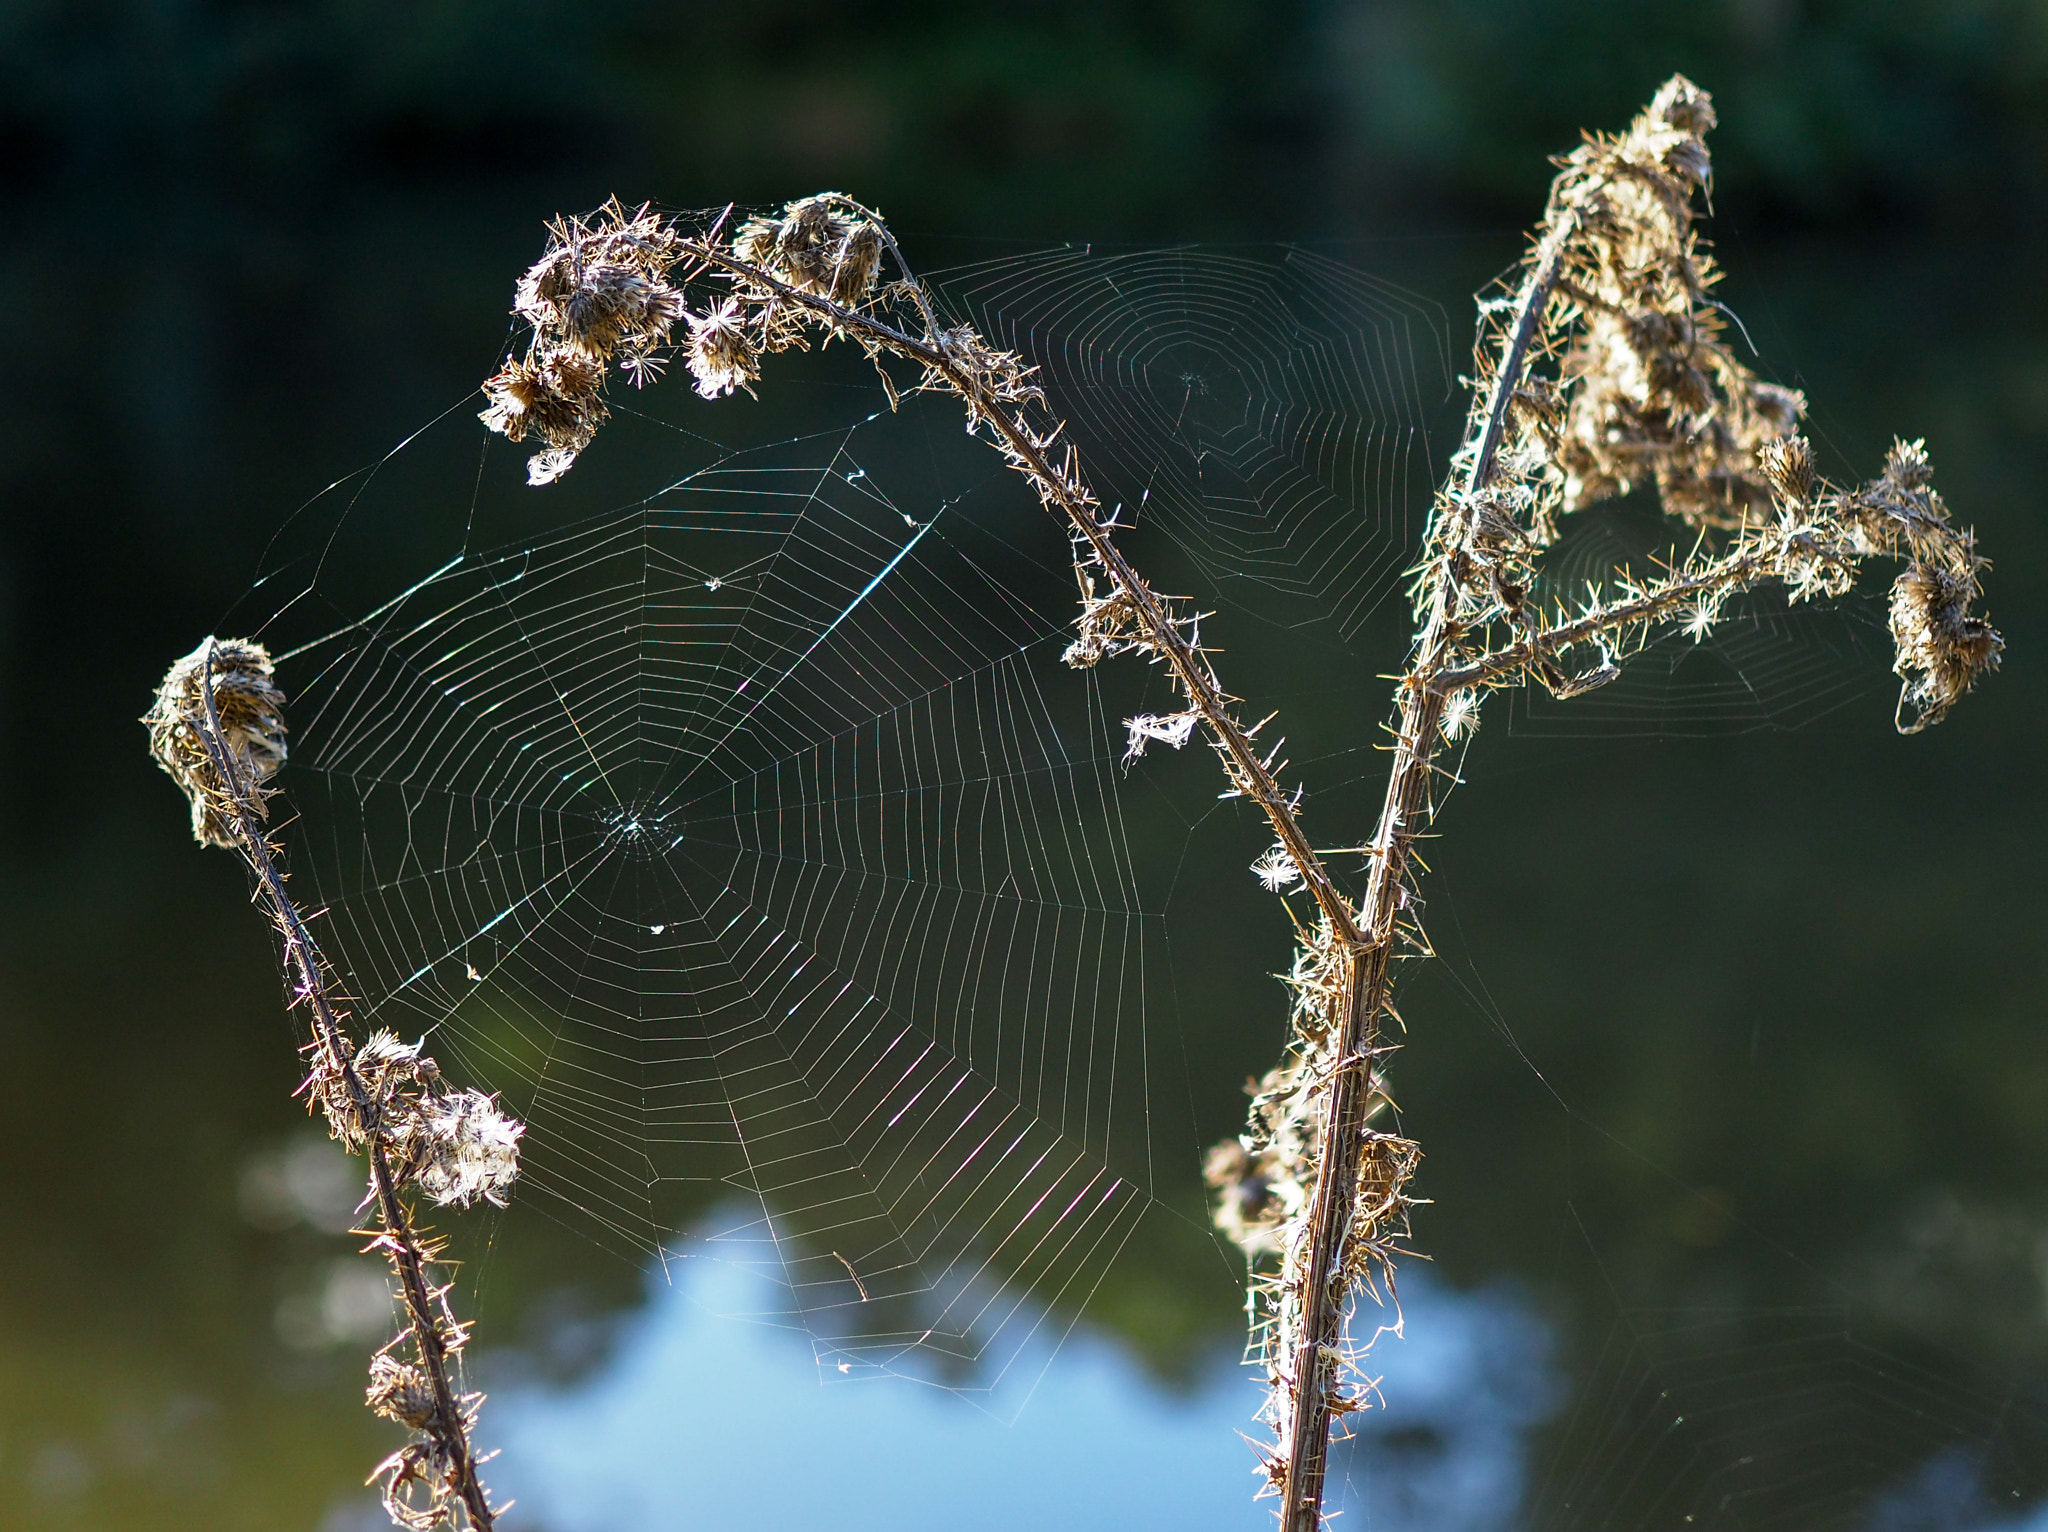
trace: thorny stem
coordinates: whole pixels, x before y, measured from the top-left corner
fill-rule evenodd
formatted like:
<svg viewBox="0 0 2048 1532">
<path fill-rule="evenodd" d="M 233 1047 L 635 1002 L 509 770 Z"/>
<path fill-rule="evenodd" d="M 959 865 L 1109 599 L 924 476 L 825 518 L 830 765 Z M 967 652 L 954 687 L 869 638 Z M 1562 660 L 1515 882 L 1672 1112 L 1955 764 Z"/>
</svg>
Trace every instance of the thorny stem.
<svg viewBox="0 0 2048 1532">
<path fill-rule="evenodd" d="M 1603 633 L 1635 627 L 1666 615 L 1703 596 L 1743 588 L 1773 574 L 1773 562 L 1767 550 L 1747 549 L 1718 560 L 1701 573 L 1676 578 L 1655 588 L 1618 601 L 1598 605 L 1574 619 L 1539 630 L 1526 639 L 1476 657 L 1459 665 L 1428 670 L 1420 677 L 1429 688 L 1443 695 L 1517 674 L 1543 659 Z"/>
<path fill-rule="evenodd" d="M 1296 1400 L 1282 1492 L 1285 1532 L 1315 1532 L 1319 1519 L 1333 1401 L 1342 1364 L 1338 1347 L 1348 1280 L 1343 1256 L 1375 1093 L 1373 1074 L 1408 842 L 1425 811 L 1431 750 L 1444 697 L 1427 687 L 1409 686 L 1365 901 L 1363 926 L 1301 828 L 1291 802 L 1231 709 L 1214 671 L 1115 543 L 1090 506 L 1044 456 L 1044 442 L 935 340 L 920 340 L 869 315 L 796 288 L 707 244 L 684 243 L 693 258 L 768 288 L 835 325 L 920 363 L 939 374 L 987 420 L 1049 501 L 1062 511 L 1133 609 L 1137 629 L 1167 664 L 1181 690 L 1230 760 L 1233 782 L 1262 810 L 1347 958 L 1338 1064 L 1327 1095 L 1321 1160 L 1310 1217 L 1312 1281 L 1291 1370 Z M 1482 482 L 1513 394 L 1513 370 L 1504 367 L 1485 453 L 1475 466 L 1474 486 Z M 1434 660 L 1443 644 L 1447 600 L 1438 599 L 1417 663 Z M 1516 356 L 1524 354 L 1540 321 L 1540 299 L 1518 329 Z M 922 290 L 896 256 L 913 292 Z"/>
<path fill-rule="evenodd" d="M 1447 560 L 1439 565 L 1427 601 L 1428 617 L 1398 691 L 1401 713 L 1361 913 L 1366 935 L 1351 948 L 1336 1074 L 1325 1098 L 1321 1142 L 1324 1146 L 1308 1212 L 1310 1274 L 1292 1368 L 1294 1400 L 1281 1512 L 1282 1532 L 1315 1532 L 1319 1526 L 1328 1447 L 1343 1360 L 1339 1345 L 1350 1280 L 1344 1258 L 1375 1092 L 1371 1075 L 1390 989 L 1390 965 L 1412 838 L 1430 814 L 1429 782 L 1447 690 L 1425 682 L 1451 651 L 1456 635 L 1451 618 L 1456 579 Z M 1489 398 L 1482 435 L 1459 503 L 1467 501 L 1490 480 L 1509 414 L 1576 220 L 1560 216 L 1537 254 L 1519 298 L 1517 318 Z"/>
<path fill-rule="evenodd" d="M 922 340 L 867 314 L 786 284 L 761 268 L 694 241 L 685 241 L 681 248 L 695 258 L 771 290 L 785 300 L 809 309 L 836 327 L 855 334 L 935 370 L 990 423 L 1048 499 L 1063 511 L 1117 587 L 1132 603 L 1138 629 L 1166 661 L 1181 689 L 1230 759 L 1247 795 L 1260 806 L 1341 942 L 1354 946 L 1362 940 L 1353 913 L 1298 824 L 1287 796 L 1229 708 L 1230 701 L 1193 642 L 1174 623 L 1160 598 L 1143 580 L 1087 504 L 1045 457 L 1042 444 L 1051 438 L 1036 436 L 936 339 Z M 922 290 L 903 266 L 912 291 Z"/>
<path fill-rule="evenodd" d="M 426 1258 L 399 1190 L 381 1134 L 378 1110 L 354 1063 L 347 1039 L 330 1000 L 320 959 L 259 823 L 233 757 L 222 740 L 213 687 L 213 647 L 209 644 L 201 671 L 206 725 L 201 739 L 233 806 L 243 854 L 257 878 L 281 935 L 286 961 L 298 994 L 311 1008 L 317 1042 L 344 1085 L 369 1157 L 381 1228 L 376 1238 L 398 1273 L 412 1337 L 432 1388 L 435 1410 L 426 1432 L 450 1462 L 460 1498 L 476 1532 L 491 1532 L 495 1518 L 480 1479 L 462 1410 L 448 1379 L 446 1340 L 436 1314 L 437 1293 L 426 1278 Z"/>
</svg>

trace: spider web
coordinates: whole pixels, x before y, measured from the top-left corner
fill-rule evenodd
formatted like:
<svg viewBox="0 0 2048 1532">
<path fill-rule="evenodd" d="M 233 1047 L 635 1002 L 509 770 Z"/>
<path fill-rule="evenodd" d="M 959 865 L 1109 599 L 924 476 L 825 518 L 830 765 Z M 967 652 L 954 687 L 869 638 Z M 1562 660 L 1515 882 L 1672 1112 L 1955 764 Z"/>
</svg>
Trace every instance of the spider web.
<svg viewBox="0 0 2048 1532">
<path fill-rule="evenodd" d="M 1140 895 L 1113 785 L 1117 726 L 1086 687 L 1046 693 L 1060 637 L 1016 598 L 1031 576 L 952 507 L 892 499 L 844 438 L 730 456 L 641 504 L 515 545 L 458 557 L 366 618 L 286 654 L 279 671 L 294 693 L 291 864 L 361 1023 L 428 1037 L 446 1069 L 492 1086 L 528 1124 L 522 1193 L 613 1248 L 666 1258 L 700 1253 L 679 1233 L 721 1197 L 743 1196 L 775 1250 L 788 1311 L 841 1376 L 893 1369 L 917 1352 L 984 1369 L 987 1389 L 1070 1287 L 1084 1295 L 1147 1208 L 1145 981 L 1160 933 Z"/>
<path fill-rule="evenodd" d="M 671 385 L 640 409 L 622 398 L 600 444 L 565 484 L 536 495 L 509 453 L 488 451 L 465 404 L 287 530 L 250 598 L 292 704 L 289 860 L 358 1025 L 422 1036 L 452 1075 L 497 1091 L 527 1124 L 520 1200 L 633 1259 L 721 1258 L 710 1211 L 739 1199 L 729 1258 L 752 1262 L 766 1237 L 780 1304 L 756 1317 L 808 1333 L 827 1379 L 901 1372 L 966 1390 L 1007 1414 L 1143 1221 L 1196 1202 L 1194 1153 L 1156 1169 L 1170 885 L 1191 825 L 1215 809 L 1207 762 L 1126 767 L 1124 719 L 1160 695 L 1139 666 L 1077 676 L 1059 663 L 1075 606 L 1066 542 L 943 398 L 881 411 L 871 371 L 843 352 L 779 361 L 769 385 L 795 404 L 700 403 Z M 1157 555 L 1232 611 L 1351 650 L 1400 581 L 1430 490 L 1429 428 L 1445 407 L 1443 329 L 1430 306 L 1310 252 L 1063 252 L 957 267 L 934 282 L 942 305 L 1035 362 L 1105 504 L 1117 508 L 1148 568 Z M 1797 714 L 1841 664 L 1790 661 L 1768 640 L 1741 685 Z M 1660 718 L 1748 719 L 1723 696 L 1674 704 L 1667 688 Z"/>
<path fill-rule="evenodd" d="M 286 529 L 249 601 L 292 703 L 290 867 L 361 1029 L 422 1036 L 452 1076 L 496 1090 L 527 1125 L 519 1199 L 630 1258 L 772 1260 L 779 1305 L 757 1317 L 809 1333 L 827 1379 L 900 1371 L 973 1391 L 1001 1413 L 1030 1391 L 1011 1366 L 1071 1323 L 1139 1224 L 1166 1204 L 1198 1208 L 1197 1155 L 1178 1142 L 1163 1190 L 1153 1171 L 1166 894 L 1190 824 L 1215 810 L 1206 761 L 1126 775 L 1124 719 L 1158 690 L 1141 666 L 1078 675 L 1060 663 L 1076 602 L 1066 540 L 945 398 L 884 410 L 871 370 L 839 350 L 785 362 L 770 385 L 793 404 L 701 403 L 678 389 L 618 400 L 600 452 L 545 495 L 520 486 L 512 453 L 463 469 L 481 434 L 462 407 Z M 1104 495 L 1124 497 L 1240 606 L 1274 593 L 1353 622 L 1404 557 L 1406 519 L 1427 503 L 1425 305 L 1302 252 L 1178 253 L 1159 258 L 1058 253 L 961 269 L 938 284 L 954 315 L 1016 339 L 1018 280 L 1033 304 L 1127 294 L 1124 328 L 1043 359 Z"/>
<path fill-rule="evenodd" d="M 1985 1391 L 1981 1381 L 1933 1368 L 1874 1342 L 1842 1310 L 1628 1310 L 1618 1314 L 1561 1425 L 1553 1464 L 1535 1485 L 1527 1524 L 1540 1529 L 1592 1526 L 1715 1526 L 1763 1529 L 1993 1527 L 2043 1494 L 2048 1415 L 2034 1390 Z"/>
<path fill-rule="evenodd" d="M 1428 427 L 1448 395 L 1450 360 L 1438 307 L 1306 249 L 1268 256 L 1185 250 L 1098 253 L 1076 249 L 988 262 L 942 274 L 938 289 L 990 339 L 1031 359 L 1053 413 L 1085 447 L 1090 482 L 1108 506 L 1177 547 L 1209 594 L 1290 627 L 1321 626 L 1348 643 L 1398 585 L 1433 484 Z"/>
</svg>

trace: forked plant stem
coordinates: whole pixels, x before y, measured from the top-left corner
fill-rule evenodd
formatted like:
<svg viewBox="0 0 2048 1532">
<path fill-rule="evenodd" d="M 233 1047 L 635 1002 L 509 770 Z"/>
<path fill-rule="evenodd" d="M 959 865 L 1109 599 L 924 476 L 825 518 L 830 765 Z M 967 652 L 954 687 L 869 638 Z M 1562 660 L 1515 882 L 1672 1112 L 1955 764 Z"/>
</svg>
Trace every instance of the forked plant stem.
<svg viewBox="0 0 2048 1532">
<path fill-rule="evenodd" d="M 1428 683 L 1458 638 L 1451 615 L 1456 586 L 1448 562 L 1439 564 L 1427 600 L 1427 617 L 1397 690 L 1399 721 L 1361 914 L 1364 934 L 1350 949 L 1337 1071 L 1326 1096 L 1321 1141 L 1323 1148 L 1309 1208 L 1309 1273 L 1292 1371 L 1294 1398 L 1281 1513 L 1282 1532 L 1318 1532 L 1335 1398 L 1345 1363 L 1340 1349 L 1345 1305 L 1352 1286 L 1345 1255 L 1374 1097 L 1372 1074 L 1391 983 L 1390 965 L 1412 840 L 1430 814 L 1429 784 L 1447 692 Z M 1488 400 L 1479 444 L 1457 505 L 1461 506 L 1489 480 L 1526 363 L 1537 338 L 1575 221 L 1567 215 L 1556 219 L 1518 295 L 1516 319 Z"/>
</svg>

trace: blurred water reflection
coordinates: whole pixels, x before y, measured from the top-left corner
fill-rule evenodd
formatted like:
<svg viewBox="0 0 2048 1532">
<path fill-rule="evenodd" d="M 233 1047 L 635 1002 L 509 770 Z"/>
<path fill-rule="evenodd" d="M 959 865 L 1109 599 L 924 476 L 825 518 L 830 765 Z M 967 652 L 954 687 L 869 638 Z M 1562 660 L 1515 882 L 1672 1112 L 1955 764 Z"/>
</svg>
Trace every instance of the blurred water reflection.
<svg viewBox="0 0 2048 1532">
<path fill-rule="evenodd" d="M 1020 1419 L 1006 1426 L 942 1385 L 903 1377 L 836 1384 L 800 1331 L 746 1321 L 774 1304 L 773 1250 L 721 1230 L 718 1255 L 672 1262 L 673 1282 L 650 1280 L 645 1308 L 619 1326 L 606 1365 L 568 1386 L 522 1377 L 519 1357 L 498 1353 L 484 1359 L 483 1381 L 494 1387 L 487 1434 L 505 1450 L 492 1483 L 553 1532 L 760 1524 L 868 1529 L 976 1526 L 989 1532 L 1160 1526 L 1247 1530 L 1269 1524 L 1270 1507 L 1250 1503 L 1256 1461 L 1253 1376 L 1225 1354 L 1195 1368 L 1184 1388 L 1165 1388 L 1129 1351 L 1096 1332 L 1077 1333 L 1055 1355 L 1023 1356 L 1017 1366 L 1046 1369 Z M 1511 1525 L 1527 1479 L 1528 1431 L 1560 1402 L 1546 1329 L 1509 1285 L 1460 1294 L 1418 1268 L 1402 1286 L 1408 1334 L 1383 1333 L 1373 1352 L 1387 1407 L 1362 1414 L 1332 1476 L 1353 1523 L 1396 1532 L 1477 1532 Z"/>
</svg>

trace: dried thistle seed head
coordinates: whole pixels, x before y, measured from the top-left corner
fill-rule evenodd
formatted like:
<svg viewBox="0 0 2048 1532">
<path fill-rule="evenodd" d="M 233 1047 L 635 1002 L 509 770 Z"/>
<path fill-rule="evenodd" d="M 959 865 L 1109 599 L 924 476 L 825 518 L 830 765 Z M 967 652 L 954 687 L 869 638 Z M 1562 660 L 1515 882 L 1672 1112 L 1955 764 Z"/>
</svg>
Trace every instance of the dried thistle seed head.
<svg viewBox="0 0 2048 1532">
<path fill-rule="evenodd" d="M 542 340 L 571 339 L 606 354 L 623 339 L 659 336 L 681 313 L 680 295 L 666 279 L 681 250 L 681 236 L 646 205 L 631 213 L 615 197 L 589 216 L 558 219 L 549 225 L 550 245 L 516 285 L 514 312 L 531 323 Z"/>
<path fill-rule="evenodd" d="M 287 761 L 284 696 L 273 680 L 273 664 L 264 646 L 249 641 L 208 639 L 169 669 L 143 722 L 149 730 L 152 755 L 183 791 L 190 804 L 194 837 L 204 845 L 235 847 L 236 798 L 204 743 L 207 725 L 206 686 L 210 653 L 214 713 L 219 725 L 218 738 L 241 789 L 242 802 L 263 820 L 270 792 L 263 786 Z"/>
<path fill-rule="evenodd" d="M 858 220 L 843 238 L 834 259 L 830 295 L 836 302 L 849 307 L 863 300 L 872 288 L 880 265 L 883 244 L 879 233 L 872 224 Z"/>
<path fill-rule="evenodd" d="M 369 1384 L 366 1390 L 366 1404 L 374 1413 L 418 1431 L 424 1431 L 436 1418 L 437 1403 L 429 1378 L 423 1370 L 381 1351 L 372 1358 Z"/>
<path fill-rule="evenodd" d="M 437 1204 L 466 1206 L 479 1198 L 504 1207 L 509 1189 L 517 1174 L 517 1147 L 524 1126 L 500 1111 L 494 1097 L 477 1091 L 457 1091 L 421 1102 L 408 1147 L 419 1184 Z"/>
<path fill-rule="evenodd" d="M 380 1028 L 372 1033 L 356 1052 L 353 1061 L 356 1071 L 380 1094 L 386 1093 L 386 1082 L 414 1083 L 423 1077 L 432 1078 L 439 1073 L 432 1059 L 422 1057 L 422 1043 L 406 1043 L 389 1029 Z"/>
<path fill-rule="evenodd" d="M 1711 176 L 1710 160 L 1703 145 L 1705 137 L 1718 123 L 1709 94 L 1682 75 L 1675 75 L 1662 85 L 1630 131 L 1631 137 L 1656 156 L 1666 169 L 1693 187 L 1704 188 Z"/>
<path fill-rule="evenodd" d="M 1978 593 L 1976 570 L 1982 563 L 1967 551 L 1944 562 L 1915 559 L 1899 576 L 1893 587 L 1889 620 L 1897 651 L 1894 670 L 1903 680 L 1898 722 L 1902 732 L 1915 732 L 1939 721 L 1979 677 L 1998 666 L 2004 642 L 1988 622 L 1971 614 L 1970 604 Z"/>
<path fill-rule="evenodd" d="M 591 441 L 609 412 L 602 399 L 603 362 L 565 344 L 531 350 L 525 359 L 508 359 L 503 369 L 483 385 L 490 405 L 478 416 L 487 427 L 518 443 L 531 434 L 544 444 L 544 450 L 529 460 L 529 483 L 542 484 L 560 476 Z"/>
<path fill-rule="evenodd" d="M 491 406 L 478 417 L 491 429 L 518 443 L 531 433 L 552 448 L 574 450 L 587 446 L 607 412 L 599 396 L 602 383 L 602 365 L 589 356 L 566 346 L 533 352 L 523 359 L 512 359 L 484 385 Z"/>
<path fill-rule="evenodd" d="M 751 383 L 759 377 L 758 352 L 744 327 L 739 301 L 730 297 L 702 316 L 689 316 L 691 334 L 685 358 L 697 392 L 707 400 L 729 394 L 738 386 L 752 393 Z"/>
<path fill-rule="evenodd" d="M 1816 477 L 1811 445 L 1802 435 L 1793 434 L 1764 444 L 1758 454 L 1759 468 L 1776 493 L 1782 506 L 1803 508 L 1812 498 Z"/>
<path fill-rule="evenodd" d="M 439 1071 L 433 1060 L 422 1056 L 420 1044 L 408 1044 L 387 1029 L 377 1029 L 356 1051 L 348 1065 L 367 1098 L 365 1103 L 380 1136 L 388 1140 L 401 1139 L 421 1093 L 439 1081 Z M 362 1153 L 368 1146 L 366 1127 L 345 1071 L 334 1063 L 327 1051 L 316 1044 L 307 1080 L 301 1088 L 307 1095 L 309 1112 L 317 1107 L 326 1115 L 332 1135 L 350 1153 Z"/>
<path fill-rule="evenodd" d="M 755 216 L 745 221 L 734 234 L 732 247 L 735 257 L 751 266 L 767 267 L 774 261 L 776 244 L 780 228 L 779 220 Z"/>
<path fill-rule="evenodd" d="M 682 294 L 665 282 L 627 264 L 605 262 L 589 268 L 582 283 L 559 305 L 562 335 L 571 345 L 602 360 L 628 342 L 659 343 L 682 312 Z"/>
<path fill-rule="evenodd" d="M 1883 472 L 1884 483 L 1900 496 L 1914 495 L 1931 487 L 1932 477 L 1931 461 L 1925 449 L 1924 438 L 1909 442 L 1898 438 L 1888 452 Z"/>
<path fill-rule="evenodd" d="M 791 203 L 777 232 L 775 254 L 777 262 L 788 275 L 791 285 L 821 294 L 831 291 L 834 257 L 843 236 L 844 221 L 835 216 L 830 202 L 822 196 Z"/>
<path fill-rule="evenodd" d="M 762 268 L 794 288 L 852 307 L 865 299 L 874 286 L 884 246 L 880 232 L 871 222 L 844 209 L 835 194 L 826 193 L 788 203 L 779 219 L 757 218 L 747 221 L 735 234 L 732 248 L 738 259 Z"/>
<path fill-rule="evenodd" d="M 392 1150 L 394 1169 L 401 1180 L 415 1181 L 437 1204 L 466 1206 L 480 1198 L 502 1207 L 517 1173 L 518 1142 L 525 1128 L 501 1110 L 494 1097 L 478 1091 L 450 1089 L 433 1058 L 388 1030 L 379 1029 L 358 1049 L 348 1064 L 365 1100 L 360 1108 L 345 1071 L 335 1066 L 324 1051 L 317 1052 L 306 1086 L 310 1102 L 324 1109 L 335 1137 L 351 1152 L 361 1152 L 370 1143 L 364 1116 L 374 1125 L 374 1136 Z"/>
</svg>

